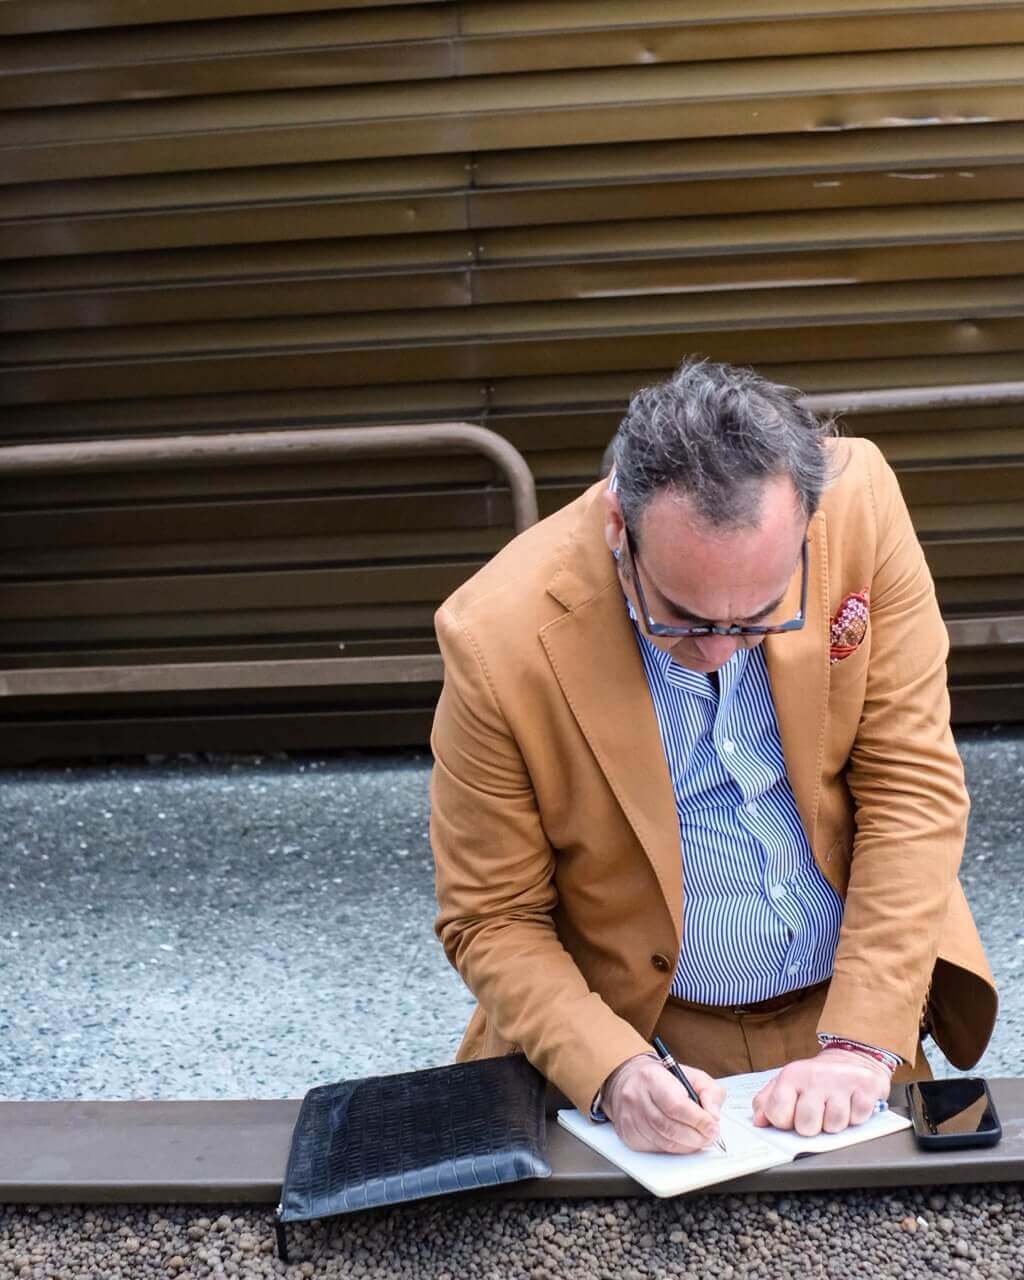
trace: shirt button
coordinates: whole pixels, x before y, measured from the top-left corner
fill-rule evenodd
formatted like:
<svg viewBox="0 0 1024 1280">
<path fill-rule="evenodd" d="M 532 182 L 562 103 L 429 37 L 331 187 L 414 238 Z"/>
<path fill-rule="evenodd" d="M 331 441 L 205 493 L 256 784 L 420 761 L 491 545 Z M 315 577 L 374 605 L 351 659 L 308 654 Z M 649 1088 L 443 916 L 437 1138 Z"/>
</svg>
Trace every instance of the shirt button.
<svg viewBox="0 0 1024 1280">
<path fill-rule="evenodd" d="M 777 884 L 772 887 L 770 891 L 770 895 L 773 899 L 778 900 L 785 896 L 787 891 L 785 885 Z"/>
<path fill-rule="evenodd" d="M 790 965 L 787 970 L 788 975 L 796 975 L 799 971 L 799 965 Z"/>
<path fill-rule="evenodd" d="M 758 805 L 754 801 L 750 801 L 744 804 L 744 810 L 747 814 L 752 816 L 757 814 L 758 810 Z"/>
<path fill-rule="evenodd" d="M 657 953 L 651 956 L 651 964 L 656 970 L 663 973 L 669 971 L 671 967 L 670 962 L 667 957 L 659 953 Z"/>
<path fill-rule="evenodd" d="M 722 744 L 723 751 L 727 754 L 732 754 L 735 749 L 735 743 L 731 740 L 725 740 Z"/>
</svg>

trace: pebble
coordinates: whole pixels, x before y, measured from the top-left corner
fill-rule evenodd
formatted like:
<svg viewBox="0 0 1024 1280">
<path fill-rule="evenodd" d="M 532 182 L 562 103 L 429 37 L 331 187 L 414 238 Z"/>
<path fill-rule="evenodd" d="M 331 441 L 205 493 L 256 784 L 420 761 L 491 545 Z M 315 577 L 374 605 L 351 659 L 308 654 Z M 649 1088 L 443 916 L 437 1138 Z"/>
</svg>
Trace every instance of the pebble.
<svg viewBox="0 0 1024 1280">
<path fill-rule="evenodd" d="M 898 1276 L 903 1280 L 966 1276 L 973 1280 L 1016 1280 L 1024 1274 L 1024 1186 L 988 1186 L 982 1199 L 970 1189 L 901 1189 L 899 1194 L 863 1191 L 796 1195 L 698 1196 L 673 1200 L 439 1200 L 288 1226 L 290 1265 L 278 1260 L 270 1210 L 234 1207 L 215 1214 L 185 1206 L 66 1206 L 0 1205 L 0 1280 L 300 1280 L 706 1280 L 800 1280 L 825 1274 L 819 1263 L 827 1246 L 829 1276 Z"/>
</svg>

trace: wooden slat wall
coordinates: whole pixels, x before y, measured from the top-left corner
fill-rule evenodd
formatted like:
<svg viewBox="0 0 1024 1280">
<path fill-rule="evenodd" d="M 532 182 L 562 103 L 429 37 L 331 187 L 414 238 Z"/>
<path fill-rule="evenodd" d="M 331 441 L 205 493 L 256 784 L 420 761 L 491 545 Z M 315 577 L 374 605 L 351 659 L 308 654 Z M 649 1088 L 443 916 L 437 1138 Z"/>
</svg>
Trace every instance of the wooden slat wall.
<svg viewBox="0 0 1024 1280">
<path fill-rule="evenodd" d="M 553 0 L 549 3 L 380 3 L 253 0 L 0 0 L 0 439 L 8 443 L 269 427 L 463 419 L 491 425 L 524 452 L 540 484 L 542 515 L 589 483 L 630 392 L 692 352 L 747 363 L 810 392 L 1003 381 L 1024 378 L 1024 2 L 878 0 Z M 509 535 L 509 508 L 486 462 L 458 458 L 30 479 L 0 490 L 0 666 L 289 657 L 408 651 L 428 646 L 434 605 Z M 877 440 L 899 470 L 949 617 L 1024 611 L 1024 405 L 879 414 L 849 423 Z M 436 689 L 353 689 L 4 701 L 0 759 L 105 751 L 422 742 Z M 960 719 L 1024 718 L 1024 651 L 1011 647 L 955 652 L 951 676 Z"/>
</svg>

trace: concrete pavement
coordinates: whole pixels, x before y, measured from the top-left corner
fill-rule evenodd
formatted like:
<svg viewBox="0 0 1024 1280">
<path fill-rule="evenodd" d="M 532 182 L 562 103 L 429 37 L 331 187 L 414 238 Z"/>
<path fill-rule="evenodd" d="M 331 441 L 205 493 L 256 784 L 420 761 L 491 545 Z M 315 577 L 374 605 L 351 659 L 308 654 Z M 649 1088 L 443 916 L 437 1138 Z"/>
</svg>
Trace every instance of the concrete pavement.
<svg viewBox="0 0 1024 1280">
<path fill-rule="evenodd" d="M 473 1003 L 434 939 L 432 865 L 427 837 L 429 759 L 425 752 L 232 760 L 172 759 L 162 762 L 0 772 L 7 854 L 0 883 L 0 980 L 6 993 L 0 1014 L 0 1096 L 7 1099 L 297 1097 L 314 1085 L 349 1076 L 411 1069 L 449 1061 Z M 1024 1037 L 1024 924 L 1020 888 L 1024 874 L 1024 728 L 1004 728 L 959 734 L 974 805 L 962 877 L 1002 991 L 1002 1011 L 996 1034 L 978 1070 L 993 1075 L 1020 1075 Z"/>
</svg>

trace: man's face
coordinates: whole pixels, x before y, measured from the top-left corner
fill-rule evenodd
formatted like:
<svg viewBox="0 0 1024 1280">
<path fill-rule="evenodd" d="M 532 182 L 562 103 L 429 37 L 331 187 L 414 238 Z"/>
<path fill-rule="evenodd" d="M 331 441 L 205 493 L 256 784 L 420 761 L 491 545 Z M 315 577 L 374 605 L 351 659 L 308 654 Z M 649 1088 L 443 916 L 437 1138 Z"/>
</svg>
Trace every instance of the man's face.
<svg viewBox="0 0 1024 1280">
<path fill-rule="evenodd" d="M 689 501 L 664 491 L 656 495 L 643 512 L 636 535 L 636 568 L 651 616 L 656 622 L 674 626 L 717 625 L 764 625 L 784 620 L 783 598 L 798 568 L 807 522 L 789 477 L 773 477 L 763 483 L 757 527 L 723 531 L 713 529 L 697 515 Z M 648 637 L 651 642 L 687 669 L 709 673 L 721 667 L 739 647 L 754 647 L 762 637 L 707 636 L 686 638 Z M 628 578 L 629 553 L 617 495 L 607 492 L 606 539 L 611 550 L 619 550 L 619 578 L 639 618 L 643 612 L 633 583 Z"/>
</svg>

